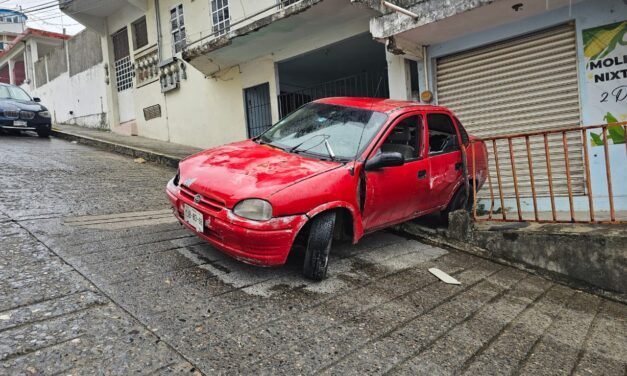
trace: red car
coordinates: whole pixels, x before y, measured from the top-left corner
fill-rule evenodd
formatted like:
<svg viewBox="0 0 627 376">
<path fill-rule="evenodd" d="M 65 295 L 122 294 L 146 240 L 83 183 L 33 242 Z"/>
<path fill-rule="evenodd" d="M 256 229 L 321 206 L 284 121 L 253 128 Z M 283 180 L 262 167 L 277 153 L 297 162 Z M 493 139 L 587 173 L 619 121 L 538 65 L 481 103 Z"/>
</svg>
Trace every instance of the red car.
<svg viewBox="0 0 627 376">
<path fill-rule="evenodd" d="M 266 132 L 255 138 L 210 149 L 191 156 L 181 162 L 176 176 L 168 182 L 166 191 L 178 220 L 198 236 L 229 255 L 248 263 L 268 266 L 283 265 L 295 243 L 305 247 L 304 276 L 316 280 L 325 278 L 332 240 L 345 237 L 356 243 L 365 234 L 436 211 L 448 212 L 464 207 L 466 200 L 464 170 L 472 174 L 472 166 L 462 161 L 462 145 L 469 145 L 471 139 L 452 112 L 445 108 L 410 102 L 368 98 L 327 98 L 307 104 L 280 121 Z M 477 187 L 482 186 L 486 176 L 486 148 L 481 141 L 470 144 L 475 150 Z M 467 160 L 471 163 L 471 152 L 467 151 Z"/>
</svg>

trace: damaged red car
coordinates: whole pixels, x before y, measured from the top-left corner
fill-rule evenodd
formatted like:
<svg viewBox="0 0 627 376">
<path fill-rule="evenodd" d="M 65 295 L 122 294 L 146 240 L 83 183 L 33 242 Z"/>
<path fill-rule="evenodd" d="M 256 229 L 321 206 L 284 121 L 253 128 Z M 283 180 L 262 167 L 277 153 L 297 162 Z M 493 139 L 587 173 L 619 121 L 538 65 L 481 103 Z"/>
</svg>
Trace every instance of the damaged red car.
<svg viewBox="0 0 627 376">
<path fill-rule="evenodd" d="M 436 211 L 445 213 L 465 207 L 467 201 L 466 180 L 480 188 L 486 177 L 486 150 L 484 144 L 468 135 L 454 114 L 445 108 L 410 102 L 368 98 L 327 98 L 306 104 L 255 138 L 210 149 L 191 156 L 181 162 L 176 176 L 168 182 L 166 191 L 178 220 L 197 235 L 225 253 L 245 262 L 265 266 L 283 265 L 294 245 L 301 245 L 305 250 L 303 272 L 306 277 L 316 280 L 325 279 L 329 254 L 334 239 L 347 238 L 356 244 L 365 234 Z M 476 165 L 473 170 L 470 148 L 474 148 Z"/>
</svg>

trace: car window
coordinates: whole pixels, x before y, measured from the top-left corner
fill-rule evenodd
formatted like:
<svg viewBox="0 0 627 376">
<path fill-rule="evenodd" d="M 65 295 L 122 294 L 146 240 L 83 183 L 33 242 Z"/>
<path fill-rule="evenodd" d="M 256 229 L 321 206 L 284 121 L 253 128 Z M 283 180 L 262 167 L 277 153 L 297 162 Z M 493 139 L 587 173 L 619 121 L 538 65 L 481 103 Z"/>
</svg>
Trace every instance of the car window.
<svg viewBox="0 0 627 376">
<path fill-rule="evenodd" d="M 464 127 L 460 121 L 456 116 L 455 119 L 455 120 L 458 126 L 459 131 L 461 138 L 462 143 L 466 146 L 468 146 L 470 141 L 469 136 L 467 132 Z"/>
<path fill-rule="evenodd" d="M 31 101 L 30 97 L 25 91 L 18 87 L 5 85 L 0 85 L 0 99 L 13 99 L 27 101 Z"/>
<path fill-rule="evenodd" d="M 415 115 L 403 119 L 396 124 L 381 146 L 380 151 L 383 152 L 398 152 L 402 154 L 406 161 L 416 159 L 420 156 L 421 146 L 421 141 L 422 117 Z"/>
<path fill-rule="evenodd" d="M 290 152 L 311 154 L 317 157 L 328 158 L 332 151 L 335 158 L 350 160 L 363 151 L 387 120 L 387 115 L 379 112 L 358 108 L 314 102 L 302 107 L 282 120 L 259 137 L 259 141 L 282 148 Z"/>
<path fill-rule="evenodd" d="M 433 155 L 453 152 L 459 150 L 459 143 L 458 136 L 451 118 L 445 114 L 433 113 L 427 115 L 427 121 L 429 144 L 429 155 Z"/>
</svg>

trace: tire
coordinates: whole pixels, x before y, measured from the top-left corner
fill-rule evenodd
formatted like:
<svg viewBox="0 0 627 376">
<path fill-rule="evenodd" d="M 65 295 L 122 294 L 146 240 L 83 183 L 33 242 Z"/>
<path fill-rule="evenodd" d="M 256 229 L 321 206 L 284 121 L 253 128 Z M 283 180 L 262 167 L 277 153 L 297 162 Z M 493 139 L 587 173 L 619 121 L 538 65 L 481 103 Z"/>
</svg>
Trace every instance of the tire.
<svg viewBox="0 0 627 376">
<path fill-rule="evenodd" d="M 37 130 L 36 132 L 39 137 L 42 138 L 48 138 L 50 135 L 50 130 Z"/>
<path fill-rule="evenodd" d="M 334 229 L 336 216 L 336 212 L 330 211 L 319 214 L 313 218 L 309 232 L 303 268 L 303 273 L 306 278 L 321 282 L 326 276 L 328 267 L 328 258 L 332 243 Z"/>
<path fill-rule="evenodd" d="M 441 217 L 444 222 L 448 223 L 449 212 L 450 213 L 457 210 L 464 209 L 468 210 L 468 205 L 466 199 L 465 188 L 461 186 L 453 196 L 451 200 L 445 209 L 441 211 Z M 471 199 L 469 195 L 469 203 Z"/>
</svg>

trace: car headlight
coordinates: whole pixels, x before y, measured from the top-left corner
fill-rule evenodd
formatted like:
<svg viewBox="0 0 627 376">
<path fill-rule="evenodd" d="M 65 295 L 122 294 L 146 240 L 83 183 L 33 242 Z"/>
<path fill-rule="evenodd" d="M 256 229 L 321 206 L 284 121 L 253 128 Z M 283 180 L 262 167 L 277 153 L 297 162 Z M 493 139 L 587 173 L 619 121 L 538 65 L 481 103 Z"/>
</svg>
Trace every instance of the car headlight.
<svg viewBox="0 0 627 376">
<path fill-rule="evenodd" d="M 46 118 L 50 118 L 51 116 L 49 111 L 41 111 L 37 114 L 39 114 L 39 116 Z"/>
<path fill-rule="evenodd" d="M 272 207 L 270 203 L 264 200 L 258 199 L 246 199 L 236 204 L 233 210 L 234 214 L 244 218 L 255 220 L 269 220 L 272 216 Z"/>
</svg>

